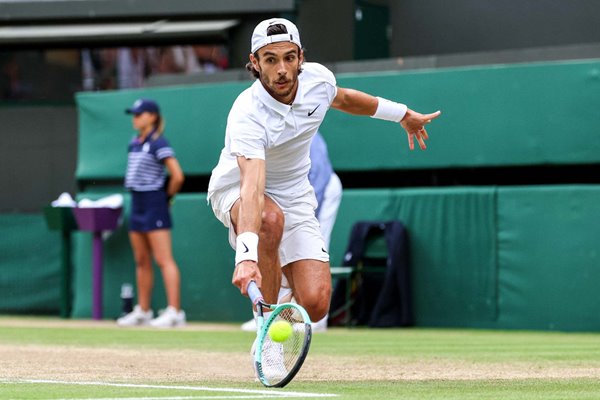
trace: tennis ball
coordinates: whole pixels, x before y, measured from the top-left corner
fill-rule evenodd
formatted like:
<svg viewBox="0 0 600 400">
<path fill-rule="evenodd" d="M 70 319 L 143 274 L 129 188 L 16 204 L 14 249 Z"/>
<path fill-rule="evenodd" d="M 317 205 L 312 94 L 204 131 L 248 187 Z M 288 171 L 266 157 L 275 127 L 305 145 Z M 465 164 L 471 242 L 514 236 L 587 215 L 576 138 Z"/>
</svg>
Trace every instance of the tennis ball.
<svg viewBox="0 0 600 400">
<path fill-rule="evenodd" d="M 271 339 L 276 342 L 283 342 L 288 339 L 291 334 L 292 334 L 293 330 L 292 326 L 287 321 L 280 320 L 273 323 L 269 328 L 268 333 Z"/>
</svg>

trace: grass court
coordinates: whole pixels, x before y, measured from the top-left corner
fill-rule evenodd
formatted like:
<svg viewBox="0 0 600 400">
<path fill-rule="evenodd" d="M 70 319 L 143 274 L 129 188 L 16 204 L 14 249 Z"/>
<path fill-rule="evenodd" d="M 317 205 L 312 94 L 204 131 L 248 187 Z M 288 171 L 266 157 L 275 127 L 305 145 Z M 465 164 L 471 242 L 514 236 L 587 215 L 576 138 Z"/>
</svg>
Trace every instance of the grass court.
<svg viewBox="0 0 600 400">
<path fill-rule="evenodd" d="M 0 317 L 0 399 L 126 399 L 130 400 L 169 399 L 268 399 L 313 398 L 366 399 L 596 399 L 600 390 L 600 334 L 442 329 L 331 329 L 327 332 L 315 334 L 309 355 L 302 369 L 291 383 L 283 389 L 267 389 L 254 380 L 248 351 L 255 335 L 238 330 L 238 324 L 209 324 L 191 323 L 186 329 L 158 330 L 148 328 L 120 329 L 111 321 L 62 320 L 54 318 Z"/>
</svg>

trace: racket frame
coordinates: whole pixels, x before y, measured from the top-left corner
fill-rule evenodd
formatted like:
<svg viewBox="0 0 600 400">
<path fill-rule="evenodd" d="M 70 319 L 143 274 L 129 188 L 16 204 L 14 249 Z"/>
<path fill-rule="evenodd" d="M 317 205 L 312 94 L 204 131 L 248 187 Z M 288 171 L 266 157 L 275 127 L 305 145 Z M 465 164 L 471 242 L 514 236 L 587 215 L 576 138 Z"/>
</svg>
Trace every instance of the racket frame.
<svg viewBox="0 0 600 400">
<path fill-rule="evenodd" d="M 312 338 L 312 329 L 310 317 L 303 307 L 295 303 L 269 304 L 265 303 L 261 293 L 253 280 L 248 287 L 248 294 L 257 310 L 257 342 L 254 357 L 255 368 L 259 379 L 264 386 L 269 387 L 283 387 L 289 383 L 295 376 L 300 369 L 308 353 Z M 284 378 L 276 382 L 269 381 L 264 375 L 262 369 L 262 348 L 268 333 L 270 326 L 280 313 L 291 308 L 297 310 L 302 317 L 305 325 L 305 332 L 304 341 L 300 355 L 291 369 Z M 272 310 L 271 314 L 265 322 L 263 309 Z"/>
</svg>

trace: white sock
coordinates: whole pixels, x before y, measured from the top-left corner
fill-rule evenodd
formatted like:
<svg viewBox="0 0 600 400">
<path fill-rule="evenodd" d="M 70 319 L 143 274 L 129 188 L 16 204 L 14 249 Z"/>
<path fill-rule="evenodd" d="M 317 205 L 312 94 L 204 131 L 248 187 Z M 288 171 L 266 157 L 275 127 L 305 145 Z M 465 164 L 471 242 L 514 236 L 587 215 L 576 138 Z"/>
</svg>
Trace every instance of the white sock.
<svg viewBox="0 0 600 400">
<path fill-rule="evenodd" d="M 290 286 L 288 281 L 284 273 L 282 273 L 281 284 L 282 287 L 288 287 Z"/>
<path fill-rule="evenodd" d="M 282 274 L 281 285 L 278 295 L 278 304 L 287 303 L 285 302 L 290 302 L 291 299 L 293 294 L 288 281 L 285 275 L 286 274 Z"/>
<path fill-rule="evenodd" d="M 272 313 L 271 311 L 267 312 L 263 312 L 264 322 L 266 322 Z"/>
<path fill-rule="evenodd" d="M 269 312 L 264 311 L 263 313 L 263 317 L 265 321 L 268 319 L 272 312 L 273 311 L 267 311 Z M 253 313 L 255 321 L 256 321 L 258 314 L 256 311 L 253 311 Z"/>
<path fill-rule="evenodd" d="M 286 303 L 290 301 L 292 297 L 292 292 L 291 288 L 287 287 L 281 287 L 278 296 L 278 304 Z"/>
</svg>

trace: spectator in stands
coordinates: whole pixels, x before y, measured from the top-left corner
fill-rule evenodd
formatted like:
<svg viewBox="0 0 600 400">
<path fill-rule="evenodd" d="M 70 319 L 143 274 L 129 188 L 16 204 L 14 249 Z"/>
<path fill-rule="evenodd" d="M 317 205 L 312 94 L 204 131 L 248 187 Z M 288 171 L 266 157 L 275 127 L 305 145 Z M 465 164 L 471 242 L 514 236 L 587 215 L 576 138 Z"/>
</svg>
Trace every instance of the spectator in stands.
<svg viewBox="0 0 600 400">
<path fill-rule="evenodd" d="M 188 74 L 201 72 L 201 68 L 196 57 L 192 46 L 170 46 L 166 47 L 160 47 L 152 50 L 153 57 L 152 74 L 177 74 L 184 73 Z"/>
<path fill-rule="evenodd" d="M 317 208 L 315 213 L 320 226 L 320 231 L 327 250 L 329 252 L 331 233 L 334 226 L 342 195 L 342 185 L 340 179 L 334 171 L 330 161 L 326 142 L 318 130 L 311 143 L 310 150 L 310 155 L 311 165 L 308 176 L 309 181 L 314 190 L 317 201 Z M 313 331 L 325 331 L 327 328 L 327 315 L 319 321 L 313 323 Z M 247 331 L 256 331 L 256 324 L 254 318 L 242 324 L 242 330 Z M 282 275 L 282 283 L 285 280 Z"/>
<path fill-rule="evenodd" d="M 22 68 L 21 64 L 18 60 L 16 54 L 12 54 L 8 53 L 8 59 L 3 64 L 0 70 L 0 96 L 5 99 L 14 100 L 19 100 L 29 98 L 33 89 L 30 84 L 26 84 L 23 80 L 22 73 Z"/>
<path fill-rule="evenodd" d="M 148 63 L 144 48 L 130 48 L 124 47 L 118 49 L 116 66 L 117 70 L 118 89 L 139 88 L 143 87 L 146 76 L 147 63 Z"/>
<path fill-rule="evenodd" d="M 236 99 L 229 114 L 226 131 L 225 146 L 210 179 L 207 197 L 217 218 L 229 229 L 230 243 L 236 252 L 232 282 L 246 296 L 249 282 L 256 281 L 267 303 L 273 303 L 290 295 L 289 291 L 282 291 L 282 271 L 297 302 L 305 308 L 313 322 L 322 319 L 328 312 L 331 289 L 328 253 L 314 212 L 317 204 L 313 189 L 308 180 L 310 143 L 330 107 L 349 113 L 392 121 L 402 126 L 408 135 L 409 147 L 413 150 L 415 138 L 423 150 L 428 136 L 424 126 L 439 116 L 440 112 L 424 115 L 409 109 L 404 105 L 355 90 L 337 87 L 334 75 L 325 67 L 316 63 L 305 63 L 299 33 L 295 25 L 288 20 L 278 18 L 260 22 L 253 31 L 248 67 L 257 80 Z"/>
<path fill-rule="evenodd" d="M 228 62 L 227 53 L 224 48 L 224 46 L 210 45 L 195 45 L 193 48 L 198 61 L 202 67 L 202 70 L 206 73 L 211 73 L 228 68 Z"/>
<path fill-rule="evenodd" d="M 171 233 L 170 201 L 180 189 L 184 180 L 184 176 L 173 150 L 163 136 L 164 122 L 157 103 L 149 99 L 139 99 L 126 112 L 133 115 L 133 125 L 139 134 L 130 142 L 125 186 L 131 191 L 132 202 L 129 223 L 129 235 L 135 261 L 138 293 L 138 303 L 132 312 L 118 319 L 118 326 L 150 325 L 156 327 L 169 327 L 186 325 L 185 313 L 180 307 L 180 273 L 172 254 Z M 150 307 L 153 284 L 152 256 L 160 268 L 165 286 L 168 306 L 158 317 L 153 319 L 153 312 Z M 164 171 L 165 166 L 171 176 L 168 182 Z"/>
</svg>

